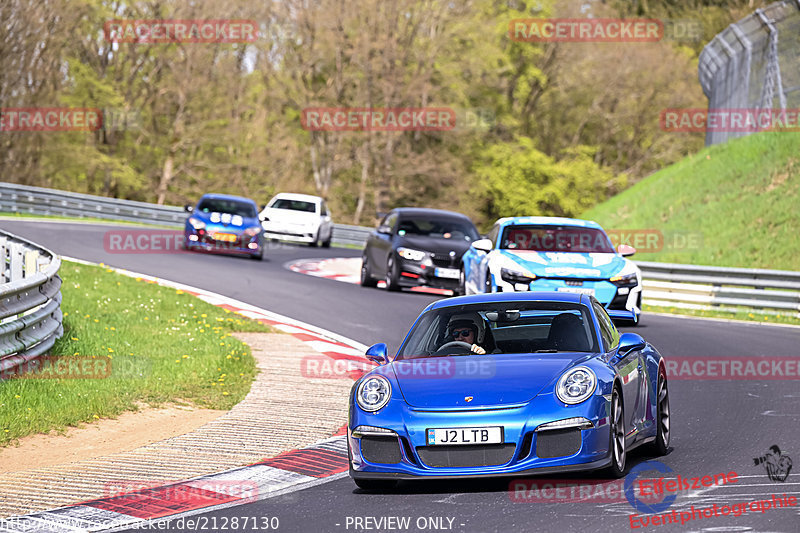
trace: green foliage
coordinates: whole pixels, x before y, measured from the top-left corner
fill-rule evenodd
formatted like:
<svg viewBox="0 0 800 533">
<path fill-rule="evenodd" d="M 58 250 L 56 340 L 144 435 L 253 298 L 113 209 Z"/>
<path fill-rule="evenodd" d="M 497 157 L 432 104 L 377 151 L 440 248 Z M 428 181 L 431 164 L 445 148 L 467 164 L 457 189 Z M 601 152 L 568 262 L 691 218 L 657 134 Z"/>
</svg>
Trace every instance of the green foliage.
<svg viewBox="0 0 800 533">
<path fill-rule="evenodd" d="M 498 143 L 486 148 L 475 170 L 477 178 L 476 193 L 484 198 L 484 211 L 487 223 L 501 216 L 544 215 L 572 217 L 605 198 L 621 183 L 620 179 L 593 163 L 593 149 L 584 146 L 572 148 L 562 160 L 556 160 L 536 149 L 532 140 L 524 137 L 513 143 Z"/>
</svg>

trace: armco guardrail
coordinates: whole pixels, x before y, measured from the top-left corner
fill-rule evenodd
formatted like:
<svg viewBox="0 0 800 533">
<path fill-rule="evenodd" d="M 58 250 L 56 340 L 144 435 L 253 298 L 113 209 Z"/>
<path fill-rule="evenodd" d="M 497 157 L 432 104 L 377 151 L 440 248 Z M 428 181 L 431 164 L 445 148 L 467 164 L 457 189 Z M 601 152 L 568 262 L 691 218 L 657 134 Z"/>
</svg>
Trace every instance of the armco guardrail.
<svg viewBox="0 0 800 533">
<path fill-rule="evenodd" d="M 0 182 L 0 212 L 22 213 L 35 215 L 75 217 L 80 218 L 95 218 L 131 222 L 155 223 L 168 226 L 183 227 L 187 214 L 182 207 L 160 205 L 63 191 L 38 187 L 20 185 Z M 333 244 L 363 246 L 370 229 L 342 224 L 334 224 Z"/>
<path fill-rule="evenodd" d="M 646 262 L 636 262 L 642 270 L 644 279 L 644 302 L 652 305 L 689 308 L 747 309 L 766 314 L 800 312 L 800 272 L 716 267 Z M 91 217 L 114 220 L 157 223 L 172 226 L 182 226 L 187 215 L 180 207 L 164 206 L 6 183 L 0 183 L 0 211 L 76 217 Z M 359 226 L 335 224 L 333 244 L 363 246 L 372 229 Z"/>
<path fill-rule="evenodd" d="M 0 255 L 2 259 L 0 277 L 0 373 L 5 373 L 21 364 L 46 353 L 63 333 L 60 290 L 61 280 L 57 274 L 61 263 L 59 257 L 48 250 L 15 235 L 0 231 Z"/>
<path fill-rule="evenodd" d="M 643 301 L 651 305 L 690 308 L 711 308 L 733 310 L 744 307 L 758 312 L 770 314 L 793 312 L 800 316 L 800 272 L 772 270 L 717 267 L 649 262 L 637 262 L 642 271 L 644 280 Z"/>
<path fill-rule="evenodd" d="M 145 222 L 182 227 L 187 215 L 183 208 L 174 206 L 162 206 L 143 202 L 131 201 L 37 187 L 5 183 L 0 183 L 0 211 L 54 216 L 88 217 L 122 221 Z"/>
</svg>

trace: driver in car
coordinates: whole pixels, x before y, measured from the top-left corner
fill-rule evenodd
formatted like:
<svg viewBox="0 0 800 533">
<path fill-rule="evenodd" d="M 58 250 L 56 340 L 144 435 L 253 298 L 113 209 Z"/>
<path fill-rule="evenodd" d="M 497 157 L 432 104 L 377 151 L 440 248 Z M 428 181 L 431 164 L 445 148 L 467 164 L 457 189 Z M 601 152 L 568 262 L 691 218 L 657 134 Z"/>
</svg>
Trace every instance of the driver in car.
<svg viewBox="0 0 800 533">
<path fill-rule="evenodd" d="M 470 345 L 471 352 L 480 355 L 486 354 L 486 350 L 479 344 L 483 341 L 485 334 L 485 324 L 481 316 L 477 312 L 464 315 L 454 315 L 448 322 L 447 334 L 448 342 L 463 342 Z"/>
</svg>

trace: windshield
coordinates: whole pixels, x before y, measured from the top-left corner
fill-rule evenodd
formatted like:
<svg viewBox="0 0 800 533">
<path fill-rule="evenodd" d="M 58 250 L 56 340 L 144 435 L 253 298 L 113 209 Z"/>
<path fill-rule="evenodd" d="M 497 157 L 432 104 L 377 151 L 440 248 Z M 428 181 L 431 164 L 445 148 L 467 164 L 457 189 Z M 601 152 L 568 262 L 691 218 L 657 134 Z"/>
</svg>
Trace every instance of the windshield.
<svg viewBox="0 0 800 533">
<path fill-rule="evenodd" d="M 282 209 L 305 212 L 316 213 L 316 204 L 313 202 L 285 199 L 276 199 L 270 207 L 271 208 L 278 209 Z"/>
<path fill-rule="evenodd" d="M 476 229 L 470 223 L 457 219 L 402 219 L 399 224 L 397 234 L 401 236 L 423 236 L 432 238 L 462 240 L 471 242 L 477 240 L 479 236 Z"/>
<path fill-rule="evenodd" d="M 456 355 L 468 355 L 470 351 L 464 339 L 480 346 L 489 354 L 496 353 L 509 354 L 575 352 L 597 352 L 598 346 L 588 308 L 581 304 L 574 303 L 533 301 L 475 304 L 449 307 L 428 311 L 418 320 L 398 353 L 396 360 Z M 472 330 L 473 335 L 469 336 L 467 330 Z"/>
<path fill-rule="evenodd" d="M 613 247 L 606 233 L 599 229 L 574 226 L 557 226 L 551 225 L 531 226 L 509 226 L 504 229 L 500 248 L 514 250 L 521 250 L 545 252 L 603 253 L 614 253 Z"/>
<path fill-rule="evenodd" d="M 237 215 L 243 217 L 256 218 L 256 210 L 254 205 L 245 202 L 229 199 L 209 199 L 202 199 L 196 210 L 203 213 L 225 213 L 233 215 Z"/>
</svg>

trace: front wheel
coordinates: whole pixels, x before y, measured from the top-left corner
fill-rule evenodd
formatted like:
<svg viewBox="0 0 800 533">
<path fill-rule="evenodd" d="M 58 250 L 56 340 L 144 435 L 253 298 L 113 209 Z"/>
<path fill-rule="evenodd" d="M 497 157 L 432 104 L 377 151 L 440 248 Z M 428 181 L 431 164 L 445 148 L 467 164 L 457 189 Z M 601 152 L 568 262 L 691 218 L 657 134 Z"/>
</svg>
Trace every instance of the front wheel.
<svg viewBox="0 0 800 533">
<path fill-rule="evenodd" d="M 353 478 L 353 480 L 360 489 L 370 491 L 383 491 L 392 489 L 396 486 L 397 482 L 393 480 L 373 479 L 363 479 Z"/>
<path fill-rule="evenodd" d="M 331 232 L 326 240 L 322 242 L 322 247 L 325 248 L 329 248 L 331 245 L 333 233 L 331 230 Z"/>
<path fill-rule="evenodd" d="M 360 277 L 360 282 L 361 286 L 366 287 L 377 287 L 377 281 L 372 277 L 367 258 L 365 255 L 362 259 L 362 263 Z"/>
<path fill-rule="evenodd" d="M 670 440 L 670 412 L 668 388 L 666 375 L 664 371 L 660 369 L 657 384 L 657 415 L 656 420 L 657 434 L 656 439 L 652 444 L 652 451 L 659 456 L 665 455 L 668 449 Z"/>
<path fill-rule="evenodd" d="M 620 478 L 625 475 L 626 463 L 626 450 L 624 420 L 624 406 L 617 388 L 614 388 L 612 395 L 610 417 L 610 438 L 611 464 L 608 471 L 612 478 Z"/>
<path fill-rule="evenodd" d="M 397 270 L 397 266 L 395 262 L 393 257 L 390 256 L 387 262 L 385 282 L 386 284 L 386 289 L 389 291 L 398 291 L 400 288 L 398 281 L 399 277 L 399 273 Z"/>
</svg>

